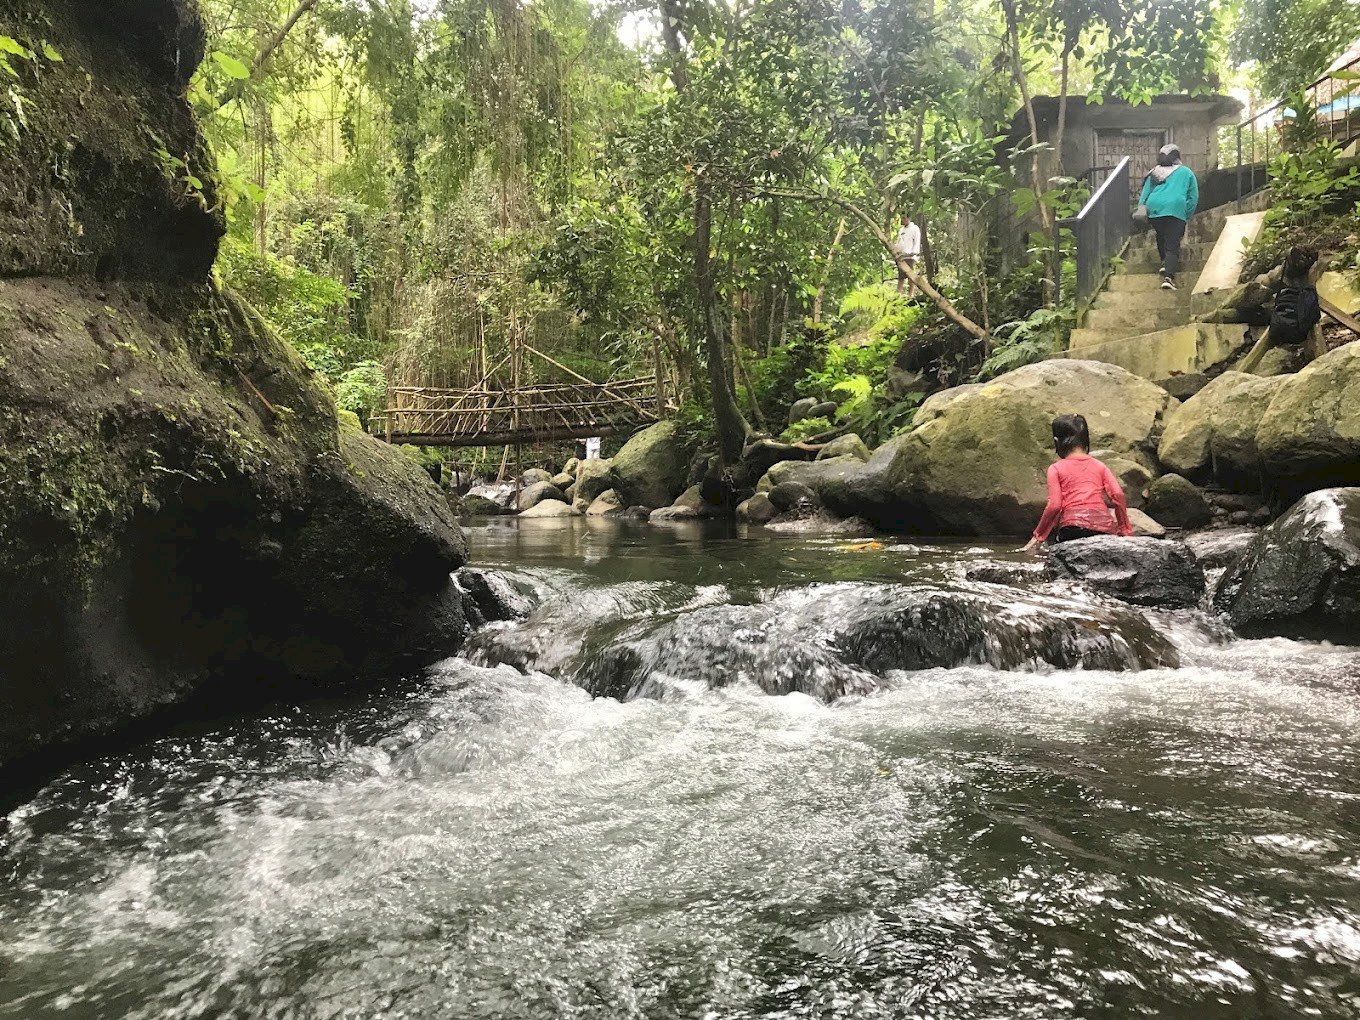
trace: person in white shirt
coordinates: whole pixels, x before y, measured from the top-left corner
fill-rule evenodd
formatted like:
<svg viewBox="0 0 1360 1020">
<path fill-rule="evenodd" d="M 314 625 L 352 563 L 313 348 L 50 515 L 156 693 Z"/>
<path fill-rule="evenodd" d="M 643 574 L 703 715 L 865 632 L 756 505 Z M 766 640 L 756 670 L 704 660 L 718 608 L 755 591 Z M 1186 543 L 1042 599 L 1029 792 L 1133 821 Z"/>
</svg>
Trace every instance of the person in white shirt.
<svg viewBox="0 0 1360 1020">
<path fill-rule="evenodd" d="M 912 221 L 910 214 L 903 214 L 894 247 L 897 253 L 914 269 L 921 254 L 922 239 L 920 227 Z M 915 288 L 899 264 L 898 269 L 898 293 L 907 293 L 908 297 L 914 296 Z"/>
<path fill-rule="evenodd" d="M 601 437 L 590 437 L 585 440 L 585 459 L 590 460 L 600 459 L 601 447 Z"/>
</svg>

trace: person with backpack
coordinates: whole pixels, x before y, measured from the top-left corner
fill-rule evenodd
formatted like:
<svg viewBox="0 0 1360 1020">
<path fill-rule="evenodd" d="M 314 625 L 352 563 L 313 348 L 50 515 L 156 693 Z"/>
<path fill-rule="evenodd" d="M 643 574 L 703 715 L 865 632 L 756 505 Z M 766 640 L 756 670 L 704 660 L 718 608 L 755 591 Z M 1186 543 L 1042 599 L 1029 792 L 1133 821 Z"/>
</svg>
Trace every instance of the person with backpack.
<svg viewBox="0 0 1360 1020">
<path fill-rule="evenodd" d="M 1269 339 L 1272 346 L 1303 344 L 1308 340 L 1321 319 L 1321 307 L 1318 293 L 1312 278 L 1318 259 L 1318 251 L 1312 247 L 1297 245 L 1290 249 L 1283 264 L 1281 286 L 1276 294 L 1269 324 Z"/>
<path fill-rule="evenodd" d="M 1199 195 L 1198 181 L 1193 171 L 1182 162 L 1180 150 L 1175 144 L 1167 144 L 1159 151 L 1158 162 L 1145 177 L 1139 203 L 1156 235 L 1157 245 L 1161 266 L 1162 290 L 1176 290 L 1175 278 L 1179 270 L 1182 243 L 1188 222 L 1197 210 Z"/>
</svg>

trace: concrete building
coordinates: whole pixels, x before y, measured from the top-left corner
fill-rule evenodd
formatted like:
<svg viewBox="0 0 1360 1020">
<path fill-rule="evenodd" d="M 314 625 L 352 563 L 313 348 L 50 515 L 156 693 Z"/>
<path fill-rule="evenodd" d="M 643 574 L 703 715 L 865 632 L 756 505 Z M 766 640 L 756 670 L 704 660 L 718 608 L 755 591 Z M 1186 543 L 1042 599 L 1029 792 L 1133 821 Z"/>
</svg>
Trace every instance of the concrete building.
<svg viewBox="0 0 1360 1020">
<path fill-rule="evenodd" d="M 1055 153 L 1046 163 L 1049 176 L 1079 177 L 1093 169 L 1113 167 L 1126 155 L 1131 157 L 1131 186 L 1136 192 L 1162 146 L 1171 141 L 1180 147 L 1185 162 L 1200 176 L 1236 161 L 1234 153 L 1220 153 L 1218 127 L 1239 122 L 1243 108 L 1239 101 L 1229 96 L 1155 96 L 1150 104 L 1135 105 L 1112 99 L 1096 105 L 1079 96 L 1069 96 L 1060 164 Z M 1041 142 L 1053 143 L 1057 124 L 1059 99 L 1043 95 L 1033 99 Z M 1014 118 L 1009 138 L 1017 147 L 1028 143 L 1029 123 L 1023 108 Z M 1024 164 L 1016 168 L 1023 173 L 1029 168 Z"/>
</svg>

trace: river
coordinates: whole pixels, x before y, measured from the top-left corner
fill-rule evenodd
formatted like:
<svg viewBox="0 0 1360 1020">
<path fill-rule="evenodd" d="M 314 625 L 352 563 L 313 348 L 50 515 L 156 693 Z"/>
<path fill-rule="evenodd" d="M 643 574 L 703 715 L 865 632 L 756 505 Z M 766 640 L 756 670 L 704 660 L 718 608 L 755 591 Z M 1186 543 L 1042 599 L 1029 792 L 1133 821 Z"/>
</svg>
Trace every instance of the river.
<svg viewBox="0 0 1360 1020">
<path fill-rule="evenodd" d="M 494 522 L 469 532 L 476 564 L 501 569 L 538 608 L 525 623 L 493 625 L 461 656 L 373 695 L 288 707 L 174 736 L 68 770 L 10 813 L 0 832 L 0 1017 L 609 1018 L 1355 1017 L 1360 1014 L 1360 653 L 1284 640 L 1230 641 L 1196 614 L 1151 618 L 1177 649 L 1179 669 L 1055 669 L 1038 661 L 902 670 L 872 667 L 817 636 L 858 618 L 864 603 L 903 585 L 965 590 L 958 565 L 995 552 L 963 545 L 861 547 L 846 539 L 737 534 L 723 528 L 663 528 L 578 522 Z M 1022 627 L 1031 603 L 1016 594 L 999 626 Z"/>
</svg>

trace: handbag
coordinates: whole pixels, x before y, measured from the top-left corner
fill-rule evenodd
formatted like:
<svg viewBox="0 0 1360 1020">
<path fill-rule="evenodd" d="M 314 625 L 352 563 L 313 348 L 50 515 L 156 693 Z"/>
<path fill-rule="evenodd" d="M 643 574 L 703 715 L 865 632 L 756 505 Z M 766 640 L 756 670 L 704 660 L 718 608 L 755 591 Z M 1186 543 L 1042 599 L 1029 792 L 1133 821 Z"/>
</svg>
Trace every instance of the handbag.
<svg viewBox="0 0 1360 1020">
<path fill-rule="evenodd" d="M 1139 203 L 1133 211 L 1132 218 L 1133 228 L 1137 231 L 1144 231 L 1150 228 L 1150 218 L 1146 204 Z"/>
</svg>

